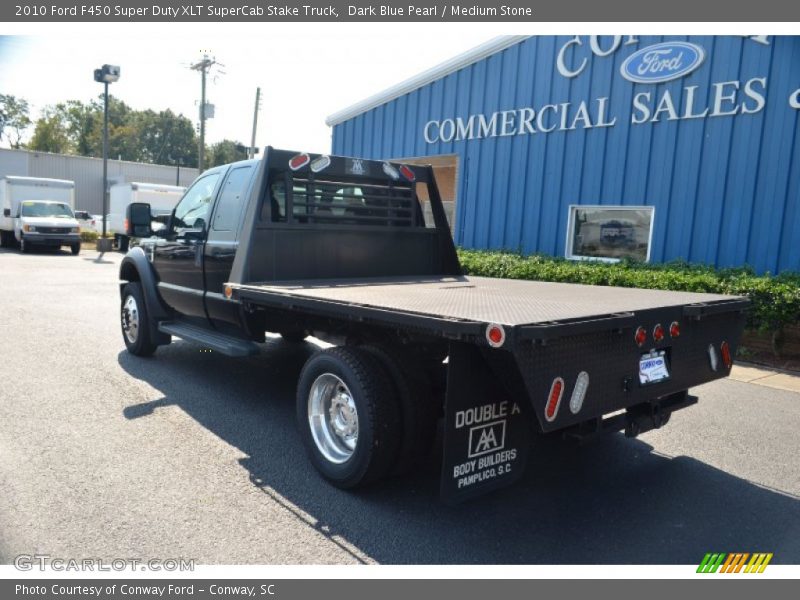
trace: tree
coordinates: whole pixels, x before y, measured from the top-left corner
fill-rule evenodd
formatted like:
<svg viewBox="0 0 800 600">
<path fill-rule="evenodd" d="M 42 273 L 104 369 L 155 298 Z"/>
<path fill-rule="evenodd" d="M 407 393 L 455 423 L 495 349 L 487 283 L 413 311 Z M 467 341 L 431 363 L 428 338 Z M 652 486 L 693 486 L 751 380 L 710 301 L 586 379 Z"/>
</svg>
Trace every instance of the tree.
<svg viewBox="0 0 800 600">
<path fill-rule="evenodd" d="M 182 115 L 177 115 L 169 110 L 157 112 L 150 110 L 138 111 L 113 96 L 109 96 L 109 134 L 108 157 L 115 159 L 194 167 L 197 163 L 197 140 L 192 122 Z M 29 145 L 30 149 L 98 157 L 102 156 L 103 140 L 103 97 L 99 97 L 87 103 L 75 99 L 47 107 L 37 122 L 33 137 Z"/>
<path fill-rule="evenodd" d="M 29 116 L 29 104 L 25 99 L 16 97 L 12 95 L 0 94 L 0 142 L 5 137 L 9 142 L 12 148 L 19 148 L 25 131 L 31 124 L 31 120 Z"/>
<path fill-rule="evenodd" d="M 208 154 L 209 158 L 209 167 L 235 162 L 247 159 L 247 148 L 243 143 L 227 139 L 225 139 L 210 146 Z"/>
<path fill-rule="evenodd" d="M 35 127 L 32 137 L 27 146 L 30 149 L 38 151 L 57 153 L 71 153 L 72 146 L 67 126 L 63 119 L 63 115 L 53 107 L 46 107 L 37 121 Z"/>
<path fill-rule="evenodd" d="M 192 122 L 182 115 L 176 115 L 170 110 L 163 111 L 156 113 L 150 109 L 136 113 L 138 138 L 142 154 L 141 160 L 148 162 L 163 164 L 190 166 L 194 167 L 197 163 L 197 139 Z"/>
</svg>

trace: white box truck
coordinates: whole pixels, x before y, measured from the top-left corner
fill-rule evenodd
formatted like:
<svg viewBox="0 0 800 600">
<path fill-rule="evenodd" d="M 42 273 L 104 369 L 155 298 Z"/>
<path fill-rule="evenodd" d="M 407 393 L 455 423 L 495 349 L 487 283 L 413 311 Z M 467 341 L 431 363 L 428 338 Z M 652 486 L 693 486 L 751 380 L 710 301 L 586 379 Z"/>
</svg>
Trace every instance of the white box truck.
<svg viewBox="0 0 800 600">
<path fill-rule="evenodd" d="M 54 179 L 17 176 L 4 176 L 0 180 L 0 245 L 8 247 L 18 244 L 23 252 L 27 252 L 34 246 L 43 246 L 54 247 L 69 246 L 74 254 L 78 254 L 80 250 L 80 227 L 73 213 L 75 201 L 75 185 L 73 181 Z"/>
<path fill-rule="evenodd" d="M 170 215 L 185 191 L 186 187 L 135 182 L 114 184 L 110 189 L 110 212 L 108 216 L 107 229 L 113 232 L 116 243 L 121 251 L 127 251 L 129 244 L 129 238 L 126 234 L 125 218 L 128 205 L 132 203 L 145 203 L 150 205 L 155 229 L 157 223 L 161 222 Z"/>
</svg>

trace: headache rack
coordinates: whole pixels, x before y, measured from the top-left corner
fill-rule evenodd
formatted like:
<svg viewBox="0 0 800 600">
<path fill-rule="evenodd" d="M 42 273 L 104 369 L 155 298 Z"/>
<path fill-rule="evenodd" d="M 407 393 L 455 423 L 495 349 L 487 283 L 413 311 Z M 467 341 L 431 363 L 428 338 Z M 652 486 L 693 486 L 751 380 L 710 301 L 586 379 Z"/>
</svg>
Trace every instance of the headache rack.
<svg viewBox="0 0 800 600">
<path fill-rule="evenodd" d="M 413 184 L 396 182 L 380 183 L 344 178 L 335 180 L 331 178 L 317 178 L 313 175 L 297 177 L 287 172 L 285 178 L 287 212 L 292 222 L 305 223 L 331 223 L 399 226 L 414 226 L 424 224 Z"/>
</svg>

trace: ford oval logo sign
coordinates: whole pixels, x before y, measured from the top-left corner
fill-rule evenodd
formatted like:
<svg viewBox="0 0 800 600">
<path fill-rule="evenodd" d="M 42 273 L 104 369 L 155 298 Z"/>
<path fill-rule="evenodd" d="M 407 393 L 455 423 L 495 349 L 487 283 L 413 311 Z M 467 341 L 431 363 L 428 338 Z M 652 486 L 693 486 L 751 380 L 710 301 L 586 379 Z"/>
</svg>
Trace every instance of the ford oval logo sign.
<svg viewBox="0 0 800 600">
<path fill-rule="evenodd" d="M 621 75 L 630 81 L 637 83 L 660 83 L 676 79 L 685 76 L 697 69 L 702 63 L 705 57 L 704 49 L 693 43 L 677 41 L 669 41 L 656 44 L 640 49 L 628 57 L 622 64 L 620 68 Z"/>
</svg>

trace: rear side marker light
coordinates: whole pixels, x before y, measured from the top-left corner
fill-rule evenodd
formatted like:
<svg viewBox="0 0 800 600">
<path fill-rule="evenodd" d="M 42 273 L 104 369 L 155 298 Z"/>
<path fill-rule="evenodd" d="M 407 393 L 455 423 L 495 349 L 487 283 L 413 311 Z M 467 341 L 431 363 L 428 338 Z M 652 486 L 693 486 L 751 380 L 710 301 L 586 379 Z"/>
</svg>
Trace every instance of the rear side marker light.
<svg viewBox="0 0 800 600">
<path fill-rule="evenodd" d="M 485 336 L 486 334 L 486 339 L 490 346 L 494 348 L 499 348 L 505 343 L 505 332 L 502 326 L 497 324 L 491 324 L 487 326 Z"/>
<path fill-rule="evenodd" d="M 716 349 L 713 344 L 709 344 L 708 349 L 708 353 L 710 365 L 712 371 L 717 372 L 719 365 L 719 357 Z"/>
<path fill-rule="evenodd" d="M 726 340 L 721 343 L 721 352 L 723 363 L 727 369 L 732 369 L 732 357 L 729 345 Z"/>
<path fill-rule="evenodd" d="M 311 172 L 318 173 L 326 168 L 331 165 L 331 160 L 330 156 L 324 155 L 317 158 L 311 162 L 310 166 Z"/>
<path fill-rule="evenodd" d="M 646 341 L 647 337 L 647 333 L 644 327 L 639 326 L 635 333 L 635 340 L 638 346 L 642 346 Z"/>
<path fill-rule="evenodd" d="M 299 169 L 304 167 L 310 163 L 311 159 L 307 153 L 303 153 L 292 157 L 289 161 L 289 166 L 291 170 L 295 171 Z"/>
<path fill-rule="evenodd" d="M 398 180 L 400 177 L 398 170 L 392 165 L 388 162 L 384 162 L 382 166 L 383 172 L 389 177 L 394 180 Z"/>
<path fill-rule="evenodd" d="M 679 337 L 680 333 L 680 324 L 676 321 L 675 321 L 671 323 L 670 328 L 670 336 L 673 338 Z"/>
<path fill-rule="evenodd" d="M 552 383 L 548 400 L 545 410 L 545 417 L 548 422 L 552 422 L 556 418 L 563 394 L 564 388 L 564 382 L 562 378 L 558 377 Z"/>
<path fill-rule="evenodd" d="M 663 341 L 665 337 L 665 330 L 661 324 L 657 324 L 654 328 L 653 333 L 653 338 L 656 343 Z"/>
<path fill-rule="evenodd" d="M 589 383 L 589 376 L 587 372 L 583 371 L 578 374 L 575 386 L 572 393 L 569 404 L 570 411 L 574 414 L 576 414 L 581 410 L 588 387 Z"/>
<path fill-rule="evenodd" d="M 401 165 L 399 169 L 403 177 L 410 182 L 414 182 L 416 180 L 416 176 L 413 170 L 409 167 L 405 165 Z"/>
<path fill-rule="evenodd" d="M 231 299 L 232 297 L 233 291 L 232 287 L 228 285 L 224 287 L 224 294 L 227 299 Z"/>
</svg>

